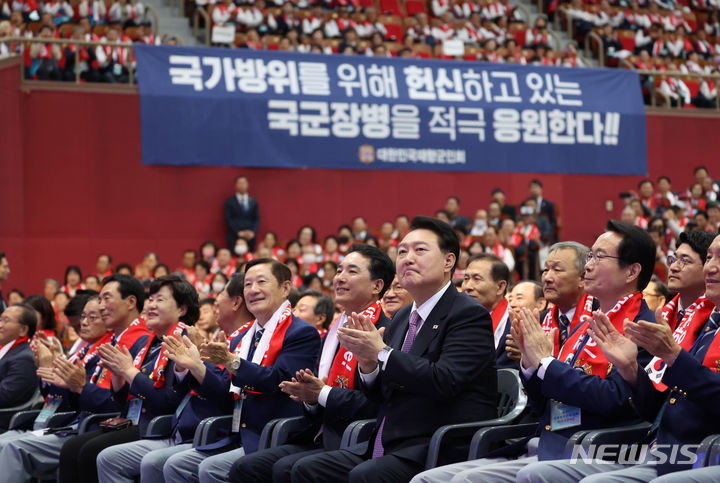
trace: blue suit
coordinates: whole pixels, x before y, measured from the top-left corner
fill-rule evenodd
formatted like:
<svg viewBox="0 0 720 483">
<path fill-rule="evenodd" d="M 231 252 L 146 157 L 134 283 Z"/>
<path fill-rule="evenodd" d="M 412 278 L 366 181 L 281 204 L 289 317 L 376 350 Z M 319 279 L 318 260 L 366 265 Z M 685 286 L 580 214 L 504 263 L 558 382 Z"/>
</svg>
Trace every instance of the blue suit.
<svg viewBox="0 0 720 483">
<path fill-rule="evenodd" d="M 302 407 L 279 389 L 280 382 L 291 379 L 298 370 L 316 367 L 319 356 L 320 341 L 317 329 L 305 321 L 293 316 L 292 321 L 285 334 L 281 350 L 273 364 L 269 366 L 262 366 L 246 360 L 242 361 L 236 374 L 231 377 L 229 371 L 210 365 L 202 383 L 194 388 L 201 396 L 210 399 L 219 399 L 227 397 L 231 380 L 235 386 L 247 389 L 242 408 L 240 435 L 241 444 L 247 455 L 257 450 L 260 433 L 267 422 L 272 419 L 286 417 L 298 416 L 302 414 Z M 231 351 L 239 344 L 244 332 L 231 341 Z"/>
<path fill-rule="evenodd" d="M 638 367 L 638 379 L 636 388 L 632 395 L 633 401 L 639 413 L 648 421 L 654 421 L 660 409 L 664 406 L 664 410 L 657 432 L 657 444 L 699 444 L 707 435 L 720 433 L 720 375 L 702 364 L 713 339 L 718 336 L 717 323 L 709 319 L 701 331 L 698 339 L 689 352 L 683 349 L 671 367 L 666 368 L 662 381 L 669 389 L 662 393 L 656 390 L 642 366 Z M 658 466 L 658 474 L 688 469 L 691 465 L 673 464 L 663 464 Z"/>
<path fill-rule="evenodd" d="M 342 435 L 348 424 L 355 420 L 375 418 L 377 414 L 378 404 L 369 400 L 360 388 L 361 382 L 358 368 L 356 368 L 354 379 L 354 389 L 347 389 L 333 386 L 328 395 L 325 407 L 318 404 L 313 411 L 305 410 L 302 423 L 295 433 L 291 435 L 289 443 L 257 452 L 239 459 L 233 465 L 230 471 L 230 481 L 254 482 L 271 481 L 278 483 L 282 481 L 290 482 L 290 472 L 294 463 L 304 457 L 323 451 L 335 450 L 339 448 Z M 382 312 L 376 324 L 376 328 L 387 327 L 390 321 Z M 340 344 L 333 355 L 333 361 L 337 354 Z M 323 342 L 323 348 L 327 340 L 327 336 Z"/>
<path fill-rule="evenodd" d="M 528 380 L 523 374 L 522 380 L 532 407 L 540 416 L 539 423 L 540 439 L 538 456 L 540 460 L 563 458 L 566 441 L 577 431 L 620 425 L 637 419 L 637 415 L 632 406 L 630 399 L 632 392 L 630 387 L 620 376 L 617 370 L 613 367 L 605 379 L 594 375 L 588 375 L 582 370 L 556 359 L 549 364 L 543 379 L 539 379 L 537 370 Z M 555 431 L 550 431 L 551 417 L 551 410 L 553 399 L 581 409 L 581 425 Z M 653 313 L 643 300 L 640 309 L 634 320 L 656 321 Z M 650 357 L 640 354 L 638 364 L 648 363 Z"/>
</svg>

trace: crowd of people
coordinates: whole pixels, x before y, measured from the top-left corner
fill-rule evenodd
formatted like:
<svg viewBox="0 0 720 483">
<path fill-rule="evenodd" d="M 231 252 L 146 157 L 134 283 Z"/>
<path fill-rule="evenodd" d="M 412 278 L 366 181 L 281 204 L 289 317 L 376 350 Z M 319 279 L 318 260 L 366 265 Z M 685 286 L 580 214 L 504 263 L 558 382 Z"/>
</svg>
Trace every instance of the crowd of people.
<svg viewBox="0 0 720 483">
<path fill-rule="evenodd" d="M 240 176 L 224 207 L 228 228 L 227 247 L 205 242 L 198 253 L 188 249 L 174 273 L 151 252 L 135 268 L 100 254 L 93 273 L 84 277 L 79 266 L 68 266 L 62 285 L 48 278 L 43 293 L 26 297 L 17 289 L 0 298 L 0 409 L 13 407 L 42 394 L 43 410 L 34 422 L 37 430 L 56 412 L 77 412 L 70 424 L 46 432 L 14 427 L 0 434 L 0 458 L 4 481 L 18 482 L 57 471 L 58 481 L 245 481 L 253 474 L 253 481 L 411 481 L 606 481 L 611 470 L 619 481 L 683 478 L 688 470 L 697 481 L 715 481 L 720 473 L 717 466 L 694 470 L 686 457 L 705 437 L 720 432 L 715 415 L 717 404 L 720 283 L 720 190 L 704 166 L 694 169 L 696 181 L 687 191 L 672 191 L 669 177 L 640 181 L 637 190 L 619 194 L 626 202 L 620 220 L 610 220 L 591 247 L 559 238 L 557 207 L 543 197 L 541 180 L 531 180 L 528 197 L 518 209 L 506 203 L 502 190 L 493 191 L 491 204 L 471 218 L 462 216 L 457 196 L 432 216 L 398 217 L 371 234 L 362 216 L 319 243 L 312 226 L 301 226 L 296 238 L 281 246 L 272 231 L 259 240 L 259 201 L 251 196 L 248 178 Z M 483 459 L 425 468 L 429 438 L 439 426 L 497 417 L 497 369 L 517 370 L 531 405 L 523 421 L 537 421 L 536 440 L 509 446 L 502 459 Z M 567 460 L 566 443 L 577 431 L 636 424 L 641 420 L 653 422 L 648 439 L 626 443 L 656 443 L 649 457 L 609 461 Z M 294 443 L 260 449 L 260 434 L 268 420 L 302 415 L 302 435 Z M 378 420 L 368 442 L 341 450 L 341 435 L 351 421 L 372 418 Z M 225 414 L 230 418 L 217 440 L 193 442 L 200 421 Z M 79 424 L 92 413 L 120 413 L 102 422 L 100 429 L 78 432 Z M 447 449 L 443 462 L 464 461 L 469 440 Z M 12 254 L 0 253 L 0 290 L 10 274 Z M 150 420 L 164 414 L 172 420 L 158 435 Z M 11 414 L 0 413 L 0 425 L 8 429 Z"/>
<path fill-rule="evenodd" d="M 666 2 L 661 0 L 645 2 L 633 1 L 617 5 L 605 0 L 589 4 L 579 0 L 573 0 L 561 10 L 564 20 L 571 25 L 575 39 L 582 42 L 592 31 L 599 35 L 601 44 L 597 46 L 604 51 L 608 66 L 623 66 L 645 71 L 658 71 L 657 75 L 641 76 L 646 103 L 650 103 L 650 96 L 658 93 L 667 97 L 673 106 L 680 105 L 708 108 L 717 108 L 717 80 L 707 77 L 669 77 L 661 73 L 703 74 L 708 75 L 717 74 L 720 60 L 720 24 L 718 20 L 718 5 L 713 2 L 696 1 Z"/>
<path fill-rule="evenodd" d="M 641 79 L 645 101 L 649 105 L 653 96 L 674 106 L 717 108 L 717 81 L 710 77 L 689 77 L 667 76 L 662 73 L 717 75 L 720 58 L 720 28 L 717 5 L 704 1 L 680 2 L 648 1 L 617 5 L 607 0 L 595 1 L 546 2 L 545 12 L 530 25 L 507 0 L 420 0 L 384 3 L 380 8 L 373 2 L 257 0 L 253 1 L 203 0 L 194 5 L 207 10 L 211 29 L 230 29 L 233 40 L 217 40 L 219 45 L 245 48 L 317 53 L 392 57 L 460 59 L 524 64 L 586 67 L 587 63 L 578 53 L 575 43 L 569 43 L 563 48 L 552 33 L 547 19 L 559 15 L 571 28 L 578 45 L 593 31 L 599 36 L 608 66 L 657 71 L 656 75 L 643 75 Z M 75 81 L 79 74 L 80 81 L 126 83 L 135 64 L 132 52 L 120 46 L 76 47 L 70 44 L 21 44 L 2 41 L 3 37 L 65 38 L 115 43 L 178 44 L 178 38 L 155 35 L 141 2 L 131 0 L 66 2 L 4 1 L 0 10 L 0 57 L 22 52 L 27 79 Z M 449 40 L 458 40 L 464 47 L 464 54 L 450 53 L 441 48 Z"/>
</svg>

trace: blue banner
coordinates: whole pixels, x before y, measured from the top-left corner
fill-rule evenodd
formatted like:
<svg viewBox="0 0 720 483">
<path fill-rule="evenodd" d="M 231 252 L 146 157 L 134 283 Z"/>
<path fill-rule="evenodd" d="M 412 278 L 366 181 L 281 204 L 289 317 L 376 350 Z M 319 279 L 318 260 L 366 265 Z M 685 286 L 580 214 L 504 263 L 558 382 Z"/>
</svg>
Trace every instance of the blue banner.
<svg viewBox="0 0 720 483">
<path fill-rule="evenodd" d="M 639 175 L 647 174 L 645 112 L 638 75 L 630 70 L 523 66 L 512 64 L 293 53 L 241 49 L 135 46 L 141 106 L 142 161 L 148 165 L 235 166 L 285 168 L 379 169 Z"/>
</svg>

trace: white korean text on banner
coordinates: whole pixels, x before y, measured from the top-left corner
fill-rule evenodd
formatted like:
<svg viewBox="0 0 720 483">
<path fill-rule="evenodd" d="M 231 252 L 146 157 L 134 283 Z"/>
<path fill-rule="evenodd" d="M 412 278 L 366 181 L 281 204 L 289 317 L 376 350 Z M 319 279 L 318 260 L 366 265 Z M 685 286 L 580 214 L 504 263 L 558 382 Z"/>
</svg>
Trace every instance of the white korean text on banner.
<svg viewBox="0 0 720 483">
<path fill-rule="evenodd" d="M 344 169 L 377 169 L 646 175 L 647 171 L 645 112 L 637 73 L 623 69 L 592 69 L 525 66 L 479 62 L 404 59 L 211 48 L 136 46 L 141 109 L 142 161 L 149 165 L 227 166 Z"/>
</svg>

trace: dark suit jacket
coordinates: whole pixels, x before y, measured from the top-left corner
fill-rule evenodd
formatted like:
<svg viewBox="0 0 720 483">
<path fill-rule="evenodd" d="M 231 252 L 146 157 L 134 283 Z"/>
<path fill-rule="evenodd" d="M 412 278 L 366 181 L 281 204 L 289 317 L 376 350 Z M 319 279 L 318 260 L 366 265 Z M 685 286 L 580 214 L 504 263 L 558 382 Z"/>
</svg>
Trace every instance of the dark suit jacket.
<svg viewBox="0 0 720 483">
<path fill-rule="evenodd" d="M 174 370 L 174 362 L 169 359 L 164 371 L 166 381 L 162 387 L 154 387 L 154 381 L 149 376 L 153 370 L 161 350 L 151 351 L 157 341 L 161 343 L 161 339 L 156 339 L 143 360 L 140 371 L 135 377 L 130 385 L 126 384 L 117 392 L 112 393 L 115 401 L 122 404 L 122 416 L 127 417 L 129 406 L 128 396 L 142 400 L 142 407 L 138 425 L 140 437 L 144 437 L 149 422 L 156 416 L 173 414 L 184 395 L 175 391 L 174 386 L 175 375 Z"/>
<path fill-rule="evenodd" d="M 377 416 L 378 406 L 377 402 L 369 400 L 361 388 L 361 380 L 359 374 L 359 369 L 356 369 L 354 381 L 354 389 L 345 389 L 338 387 L 333 387 L 329 393 L 325 407 L 318 405 L 317 410 L 313 413 L 305 411 L 306 424 L 301 433 L 293 438 L 291 442 L 311 442 L 320 429 L 323 424 L 322 439 L 323 447 L 327 450 L 334 450 L 339 448 L 343 433 L 348 424 L 356 420 L 373 418 Z M 375 327 L 379 328 L 389 327 L 390 319 L 382 312 Z"/>
<path fill-rule="evenodd" d="M 10 350 L 0 361 L 0 408 L 8 408 L 22 404 L 30 400 L 39 384 L 33 355 L 28 343 L 24 342 Z M 0 417 L 0 427 L 7 428 L 12 415 L 8 414 Z"/>
<path fill-rule="evenodd" d="M 320 341 L 317 329 L 305 321 L 293 316 L 291 324 L 286 331 L 281 350 L 273 365 L 263 366 L 243 360 L 237 372 L 232 378 L 232 382 L 235 386 L 244 387 L 248 390 L 242 409 L 240 434 L 243 447 L 248 454 L 256 451 L 263 427 L 270 419 L 298 416 L 302 415 L 302 407 L 279 389 L 280 382 L 292 379 L 298 370 L 316 367 L 320 349 Z M 202 397 L 219 399 L 227 396 L 231 380 L 229 371 L 211 365 L 202 384 L 194 388 Z M 235 338 L 233 348 L 240 342 L 243 332 Z"/>
<path fill-rule="evenodd" d="M 642 365 L 638 369 L 638 381 L 633 394 L 633 401 L 640 415 L 648 421 L 653 422 L 660 408 L 671 398 L 670 402 L 666 405 L 657 433 L 657 442 L 662 445 L 673 444 L 698 444 L 708 435 L 720 433 L 720 374 L 709 369 L 702 364 L 710 344 L 709 340 L 701 347 L 693 347 L 690 352 L 683 350 L 672 365 L 666 369 L 661 381 L 671 389 L 661 393 L 655 389 Z M 660 474 L 687 469 L 692 465 L 662 464 L 657 467 Z M 670 453 L 669 449 L 662 448 L 662 453 Z M 713 337 L 718 337 L 717 331 Z"/>
<path fill-rule="evenodd" d="M 567 439 L 579 430 L 603 428 L 637 421 L 637 415 L 630 402 L 631 388 L 620 376 L 617 370 L 613 367 L 605 379 L 595 375 L 590 375 L 559 360 L 554 360 L 548 367 L 542 380 L 538 376 L 536 371 L 530 379 L 522 378 L 530 403 L 540 416 L 539 424 L 540 440 L 538 457 L 543 460 L 562 458 Z M 556 431 L 550 431 L 551 409 L 553 399 L 581 409 L 581 425 Z M 643 301 L 639 312 L 634 320 L 655 321 L 654 314 Z M 639 364 L 648 363 L 641 354 Z"/>
<path fill-rule="evenodd" d="M 506 345 L 505 343 L 507 334 L 510 334 L 511 322 L 508 318 L 501 340 L 496 349 L 496 365 L 497 369 L 505 368 L 518 369 L 519 365 L 518 362 L 508 358 L 506 350 Z"/>
<path fill-rule="evenodd" d="M 237 239 L 237 232 L 243 230 L 250 229 L 257 235 L 259 227 L 260 219 L 258 204 L 254 198 L 249 196 L 248 207 L 246 211 L 240 203 L 239 203 L 235 194 L 227 198 L 224 204 L 224 216 L 227 227 L 227 239 L 228 247 L 232 250 Z"/>
<path fill-rule="evenodd" d="M 369 397 L 381 402 L 377 425 L 385 418 L 382 440 L 385 452 L 423 464 L 431 435 L 440 426 L 497 417 L 497 376 L 491 318 L 489 312 L 476 301 L 459 292 L 451 285 L 443 294 L 437 304 L 424 322 L 409 352 L 404 353 L 400 351 L 407 332 L 412 306 L 407 306 L 398 311 L 384 337 L 387 344 L 394 348 L 385 365 L 371 387 L 365 389 Z M 373 437 L 368 446 L 372 447 Z"/>
<path fill-rule="evenodd" d="M 99 358 L 94 356 L 86 366 L 86 382 L 81 394 L 71 393 L 71 399 L 74 409 L 80 411 L 78 422 L 88 415 L 95 413 L 121 412 L 125 403 L 125 399 L 115 397 L 114 393 L 110 389 L 106 389 L 90 382 Z M 133 359 L 145 345 L 147 342 L 148 335 L 141 335 L 128 349 Z M 112 377 L 108 373 L 107 378 Z"/>
</svg>

